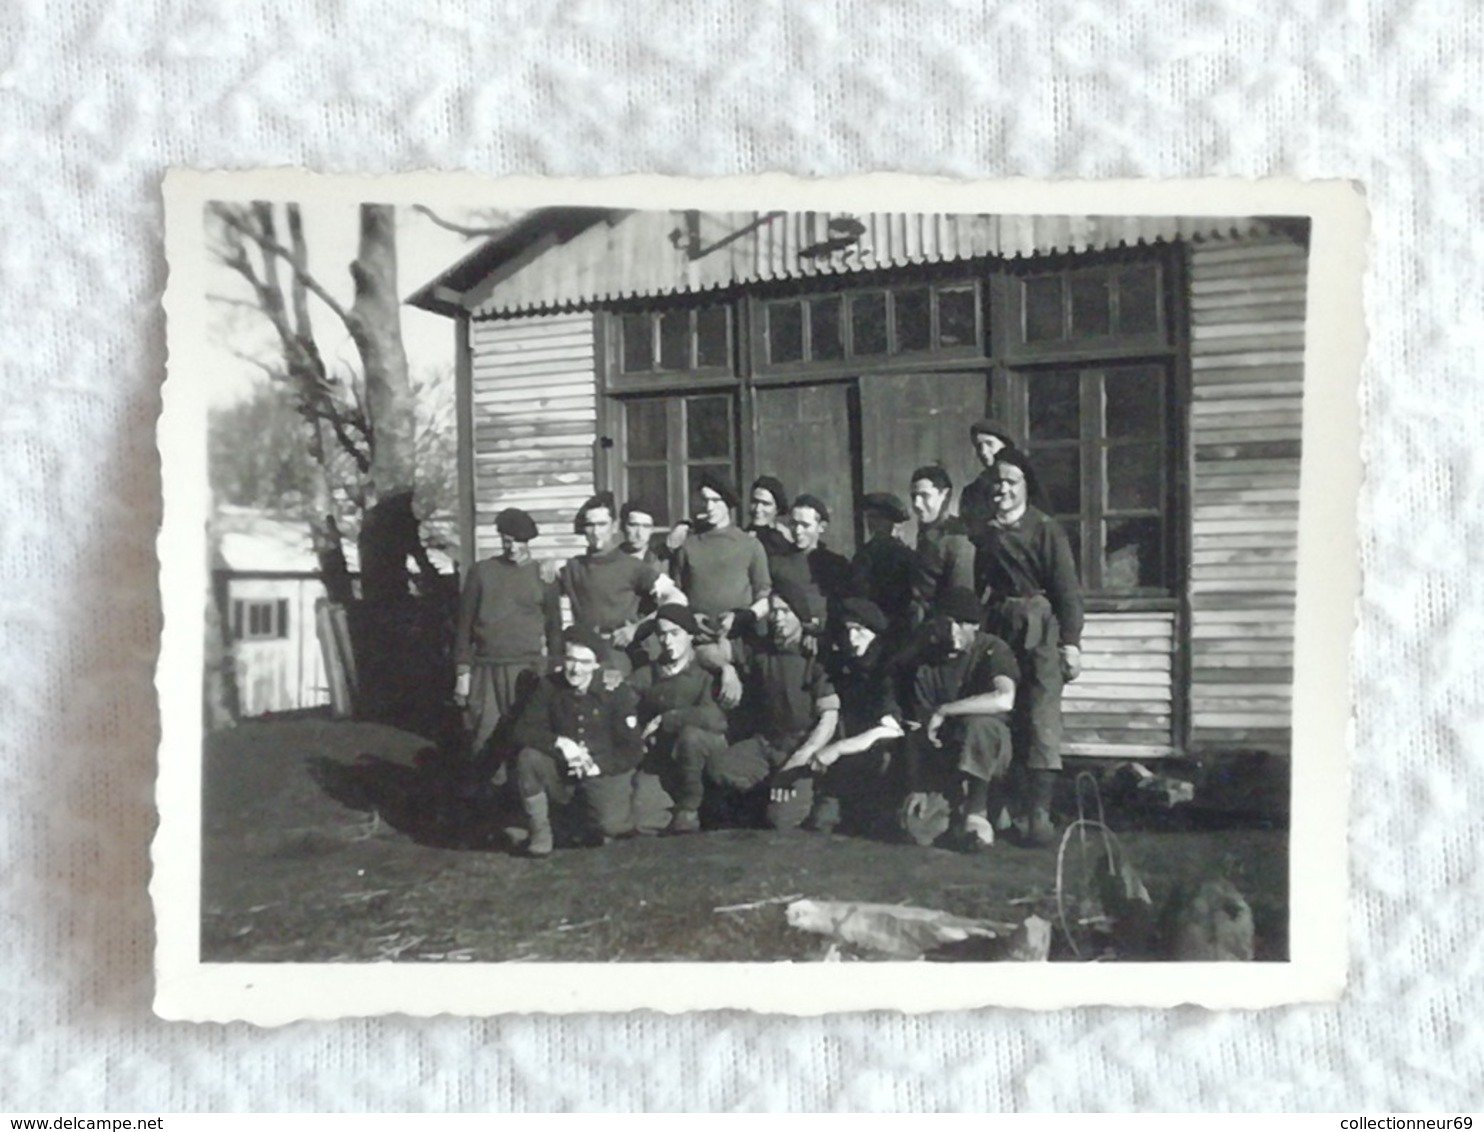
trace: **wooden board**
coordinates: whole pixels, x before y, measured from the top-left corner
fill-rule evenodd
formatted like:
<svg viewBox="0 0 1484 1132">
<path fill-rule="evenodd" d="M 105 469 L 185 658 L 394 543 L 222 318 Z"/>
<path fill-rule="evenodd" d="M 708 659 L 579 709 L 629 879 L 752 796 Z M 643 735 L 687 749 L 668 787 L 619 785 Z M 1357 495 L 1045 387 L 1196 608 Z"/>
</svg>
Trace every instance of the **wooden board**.
<svg viewBox="0 0 1484 1132">
<path fill-rule="evenodd" d="M 806 492 L 817 496 L 830 509 L 831 519 L 824 541 L 832 549 L 850 558 L 856 548 L 855 486 L 853 482 L 849 419 L 849 388 L 841 382 L 809 386 L 761 387 L 754 394 L 756 428 L 754 437 L 757 473 L 779 477 L 791 498 Z M 747 522 L 744 504 L 742 522 Z"/>
</svg>

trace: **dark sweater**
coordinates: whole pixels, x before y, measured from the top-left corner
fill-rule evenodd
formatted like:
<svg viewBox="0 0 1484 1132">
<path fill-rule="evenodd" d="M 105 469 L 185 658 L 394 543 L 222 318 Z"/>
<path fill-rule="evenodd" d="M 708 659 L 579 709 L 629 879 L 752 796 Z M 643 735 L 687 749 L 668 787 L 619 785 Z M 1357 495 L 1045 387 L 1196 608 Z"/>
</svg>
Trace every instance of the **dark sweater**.
<svg viewBox="0 0 1484 1132">
<path fill-rule="evenodd" d="M 1033 507 L 1029 507 L 1013 527 L 990 525 L 981 533 L 976 562 L 976 588 L 987 597 L 989 606 L 1006 597 L 1024 598 L 1045 594 L 1058 621 L 1060 645 L 1078 645 L 1083 627 L 1084 613 L 1082 593 L 1069 541 L 1059 523 Z"/>
<path fill-rule="evenodd" d="M 514 664 L 534 662 L 545 656 L 560 656 L 561 619 L 559 597 L 556 588 L 542 580 L 537 563 L 532 560 L 518 566 L 500 556 L 479 561 L 470 572 L 462 591 L 455 644 L 456 664 L 485 663 Z"/>
</svg>

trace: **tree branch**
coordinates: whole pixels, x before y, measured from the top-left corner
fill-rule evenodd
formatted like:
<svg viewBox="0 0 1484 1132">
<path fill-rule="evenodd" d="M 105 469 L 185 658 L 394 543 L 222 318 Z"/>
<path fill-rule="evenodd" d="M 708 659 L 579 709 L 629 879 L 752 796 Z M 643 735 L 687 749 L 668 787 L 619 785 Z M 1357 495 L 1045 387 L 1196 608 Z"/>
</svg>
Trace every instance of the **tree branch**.
<svg viewBox="0 0 1484 1132">
<path fill-rule="evenodd" d="M 413 205 L 412 210 L 423 215 L 437 226 L 470 239 L 499 236 L 508 231 L 511 225 L 507 224 L 498 226 L 466 226 L 442 219 L 427 206 L 421 205 Z"/>
<path fill-rule="evenodd" d="M 263 251 L 278 257 L 288 264 L 298 281 L 319 299 L 349 328 L 353 324 L 352 315 L 309 272 L 296 261 L 292 252 L 270 236 L 255 230 L 229 211 L 224 210 L 218 213 L 229 226 L 254 243 Z"/>
</svg>

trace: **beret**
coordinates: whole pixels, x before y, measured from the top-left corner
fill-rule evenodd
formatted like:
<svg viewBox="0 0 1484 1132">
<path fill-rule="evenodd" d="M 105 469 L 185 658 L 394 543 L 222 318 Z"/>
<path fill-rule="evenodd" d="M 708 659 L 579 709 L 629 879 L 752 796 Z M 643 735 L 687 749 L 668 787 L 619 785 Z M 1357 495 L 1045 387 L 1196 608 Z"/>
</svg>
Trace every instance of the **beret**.
<svg viewBox="0 0 1484 1132">
<path fill-rule="evenodd" d="M 783 576 L 774 580 L 772 586 L 772 594 L 785 602 L 803 622 L 808 623 L 821 620 L 825 613 L 825 605 L 823 597 L 814 585 L 798 580 L 791 576 Z"/>
<path fill-rule="evenodd" d="M 846 624 L 857 624 L 880 636 L 886 630 L 888 623 L 884 614 L 875 603 L 867 599 L 856 597 L 846 599 L 841 605 L 840 620 Z"/>
<path fill-rule="evenodd" d="M 789 507 L 789 501 L 781 480 L 769 475 L 758 476 L 752 486 L 752 490 L 762 489 L 768 492 L 773 498 L 777 507 L 781 512 Z"/>
<path fill-rule="evenodd" d="M 1009 448 L 1016 448 L 1017 444 L 1015 436 L 1002 421 L 991 418 L 985 418 L 977 421 L 970 426 L 969 433 L 971 441 L 982 435 L 990 435 L 998 438 Z"/>
<path fill-rule="evenodd" d="M 506 508 L 498 513 L 495 520 L 496 529 L 499 534 L 507 536 L 519 542 L 529 542 L 537 536 L 538 530 L 534 521 L 528 513 L 518 508 Z"/>
<path fill-rule="evenodd" d="M 725 479 L 713 472 L 705 472 L 700 478 L 696 486 L 697 493 L 704 488 L 710 489 L 720 496 L 731 507 L 736 508 L 739 502 L 736 490 Z"/>
<path fill-rule="evenodd" d="M 911 517 L 904 503 L 894 494 L 887 492 L 874 492 L 866 495 L 863 499 L 862 503 L 864 511 L 875 511 L 886 515 L 894 521 L 899 523 L 908 521 Z"/>
<path fill-rule="evenodd" d="M 984 617 L 983 607 L 971 590 L 963 587 L 952 587 L 937 604 L 935 612 L 956 622 L 972 623 L 977 626 L 981 623 Z"/>
<path fill-rule="evenodd" d="M 597 631 L 587 626 L 573 624 L 563 630 L 562 639 L 564 644 L 576 645 L 590 649 L 601 663 L 606 657 L 608 652 L 607 644 Z"/>
<path fill-rule="evenodd" d="M 816 496 L 806 493 L 798 496 L 793 502 L 793 508 L 808 507 L 815 511 L 821 522 L 827 522 L 831 519 L 827 506 Z"/>
<path fill-rule="evenodd" d="M 673 603 L 667 603 L 659 607 L 653 616 L 656 622 L 661 620 L 669 622 L 683 629 L 693 636 L 699 633 L 700 628 L 695 615 L 689 606 Z"/>
</svg>

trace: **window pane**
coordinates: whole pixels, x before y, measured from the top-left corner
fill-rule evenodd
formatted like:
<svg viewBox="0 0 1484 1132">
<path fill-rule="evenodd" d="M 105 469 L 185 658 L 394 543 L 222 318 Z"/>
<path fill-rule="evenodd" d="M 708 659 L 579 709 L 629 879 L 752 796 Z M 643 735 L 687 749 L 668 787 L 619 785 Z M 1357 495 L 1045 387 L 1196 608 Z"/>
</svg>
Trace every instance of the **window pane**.
<svg viewBox="0 0 1484 1132">
<path fill-rule="evenodd" d="M 1030 437 L 1036 440 L 1053 439 L 1076 439 L 1080 437 L 1079 376 L 1074 372 L 1032 374 L 1027 377 Z"/>
<path fill-rule="evenodd" d="M 627 472 L 627 492 L 625 502 L 634 502 L 650 510 L 657 526 L 669 526 L 671 522 L 668 504 L 668 470 L 664 467 L 628 467 Z"/>
<path fill-rule="evenodd" d="M 681 310 L 664 312 L 660 317 L 660 341 L 661 346 L 660 369 L 680 372 L 690 369 L 690 312 Z"/>
<path fill-rule="evenodd" d="M 884 354 L 887 348 L 885 296 L 880 292 L 853 296 L 850 301 L 854 354 L 858 356 Z"/>
<path fill-rule="evenodd" d="M 285 598 L 277 601 L 277 620 L 274 635 L 281 639 L 288 638 L 289 603 Z"/>
<path fill-rule="evenodd" d="M 729 367 L 728 346 L 728 316 L 726 306 L 702 308 L 696 312 L 697 362 L 698 367 Z"/>
<path fill-rule="evenodd" d="M 811 359 L 817 361 L 844 359 L 845 355 L 841 322 L 841 298 L 830 298 L 809 300 L 811 327 Z"/>
<path fill-rule="evenodd" d="M 1104 379 L 1106 435 L 1110 438 L 1131 437 L 1158 437 L 1162 432 L 1163 373 L 1157 367 L 1109 370 Z"/>
<path fill-rule="evenodd" d="M 803 357 L 802 322 L 801 308 L 798 302 L 791 301 L 767 304 L 767 320 L 770 361 L 776 364 L 801 361 Z"/>
<path fill-rule="evenodd" d="M 927 287 L 900 289 L 894 295 L 896 342 L 898 352 L 919 351 L 928 349 L 931 340 L 930 327 L 930 293 Z"/>
<path fill-rule="evenodd" d="M 1159 327 L 1158 311 L 1159 307 L 1158 269 L 1152 265 L 1123 268 L 1118 274 L 1119 294 L 1119 330 L 1125 334 L 1142 334 L 1158 332 Z"/>
<path fill-rule="evenodd" d="M 652 317 L 648 314 L 627 314 L 622 317 L 622 363 L 624 372 L 643 372 L 653 370 Z"/>
<path fill-rule="evenodd" d="M 666 403 L 657 399 L 625 402 L 626 440 L 626 458 L 633 461 L 664 460 L 668 458 L 666 435 Z"/>
<path fill-rule="evenodd" d="M 1161 520 L 1157 518 L 1110 519 L 1106 524 L 1103 583 L 1106 590 L 1120 590 L 1141 587 L 1157 587 L 1163 585 L 1161 557 Z"/>
<path fill-rule="evenodd" d="M 976 294 L 973 287 L 940 290 L 938 294 L 939 316 L 939 331 L 938 346 L 945 348 L 974 345 L 976 341 L 975 320 Z"/>
<path fill-rule="evenodd" d="M 1063 317 L 1061 276 L 1046 276 L 1025 280 L 1023 285 L 1025 337 L 1028 342 L 1057 340 L 1063 337 Z"/>
<path fill-rule="evenodd" d="M 730 396 L 708 396 L 687 399 L 685 403 L 687 420 L 687 458 L 691 460 L 721 458 L 730 463 L 731 441 Z"/>
<path fill-rule="evenodd" d="M 1076 447 L 1037 448 L 1032 452 L 1032 466 L 1053 515 L 1077 515 L 1081 510 L 1081 470 L 1080 449 Z"/>
<path fill-rule="evenodd" d="M 1162 446 L 1157 444 L 1140 444 L 1111 447 L 1106 454 L 1108 508 L 1113 511 L 1161 508 L 1163 500 L 1161 468 L 1162 462 Z"/>
<path fill-rule="evenodd" d="M 1072 337 L 1078 338 L 1107 336 L 1111 331 L 1110 296 L 1107 274 L 1101 272 L 1090 274 L 1075 274 L 1069 277 L 1072 314 Z"/>
</svg>

